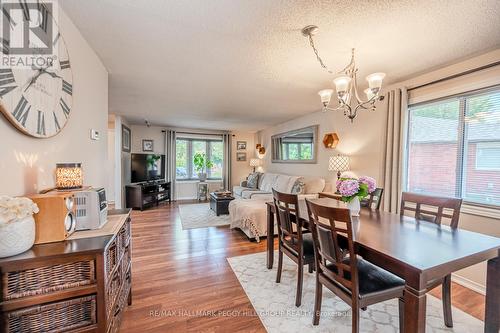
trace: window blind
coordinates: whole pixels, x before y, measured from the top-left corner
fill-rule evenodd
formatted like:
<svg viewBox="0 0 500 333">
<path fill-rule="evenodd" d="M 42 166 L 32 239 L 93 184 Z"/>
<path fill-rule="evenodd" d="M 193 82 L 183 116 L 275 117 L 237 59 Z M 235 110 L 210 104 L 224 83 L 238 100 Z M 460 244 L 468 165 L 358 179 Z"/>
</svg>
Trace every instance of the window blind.
<svg viewBox="0 0 500 333">
<path fill-rule="evenodd" d="M 433 101 L 414 104 L 409 106 L 406 171 L 406 190 L 413 192 L 435 195 L 461 197 L 467 202 L 495 206 L 500 206 L 500 86 L 493 87 L 479 90 Z"/>
</svg>

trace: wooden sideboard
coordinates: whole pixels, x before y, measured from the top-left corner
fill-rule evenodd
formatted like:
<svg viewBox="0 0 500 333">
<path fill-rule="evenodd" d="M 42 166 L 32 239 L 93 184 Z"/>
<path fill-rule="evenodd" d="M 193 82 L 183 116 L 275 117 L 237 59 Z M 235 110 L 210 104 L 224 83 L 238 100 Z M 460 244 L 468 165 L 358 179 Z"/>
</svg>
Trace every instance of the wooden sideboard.
<svg viewBox="0 0 500 333">
<path fill-rule="evenodd" d="M 0 332 L 43 332 L 47 331 L 82 332 L 100 332 L 105 333 L 118 332 L 123 311 L 132 302 L 131 285 L 131 227 L 130 210 L 110 210 L 107 224 L 99 230 L 77 232 L 65 241 L 33 246 L 30 250 L 12 257 L 0 259 Z"/>
</svg>

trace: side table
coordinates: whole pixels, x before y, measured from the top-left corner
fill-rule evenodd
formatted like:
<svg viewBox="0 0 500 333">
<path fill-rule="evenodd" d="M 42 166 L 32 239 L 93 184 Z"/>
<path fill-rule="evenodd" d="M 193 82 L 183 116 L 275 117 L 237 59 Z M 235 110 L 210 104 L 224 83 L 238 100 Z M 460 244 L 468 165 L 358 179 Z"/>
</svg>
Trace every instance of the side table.
<svg viewBox="0 0 500 333">
<path fill-rule="evenodd" d="M 206 182 L 199 182 L 197 185 L 197 197 L 198 201 L 206 201 L 208 198 L 208 183 Z"/>
</svg>

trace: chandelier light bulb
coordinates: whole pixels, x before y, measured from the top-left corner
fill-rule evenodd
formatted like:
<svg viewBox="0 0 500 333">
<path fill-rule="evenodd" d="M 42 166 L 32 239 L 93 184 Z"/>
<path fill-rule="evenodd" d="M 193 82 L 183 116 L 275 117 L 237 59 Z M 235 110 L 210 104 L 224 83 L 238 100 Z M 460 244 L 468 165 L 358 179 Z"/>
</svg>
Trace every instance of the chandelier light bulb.
<svg viewBox="0 0 500 333">
<path fill-rule="evenodd" d="M 369 88 L 374 89 L 380 90 L 380 89 L 382 86 L 382 82 L 385 77 L 385 73 L 374 73 L 367 76 L 366 78 L 367 82 L 368 80 Z"/>
<path fill-rule="evenodd" d="M 332 89 L 325 89 L 318 92 L 318 93 L 324 106 L 327 106 L 330 102 L 333 91 Z"/>
</svg>

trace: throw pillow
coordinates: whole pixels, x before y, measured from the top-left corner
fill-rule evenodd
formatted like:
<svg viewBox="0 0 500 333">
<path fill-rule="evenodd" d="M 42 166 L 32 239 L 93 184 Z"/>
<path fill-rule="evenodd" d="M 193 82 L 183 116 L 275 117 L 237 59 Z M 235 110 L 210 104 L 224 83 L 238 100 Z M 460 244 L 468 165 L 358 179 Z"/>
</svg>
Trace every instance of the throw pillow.
<svg viewBox="0 0 500 333">
<path fill-rule="evenodd" d="M 247 187 L 249 188 L 256 189 L 257 187 L 260 174 L 261 173 L 255 172 L 250 174 L 249 175 L 247 179 Z"/>
<path fill-rule="evenodd" d="M 313 178 L 308 178 L 304 179 L 305 185 L 305 189 L 304 193 L 307 194 L 316 194 L 323 191 L 325 187 L 325 181 L 323 178 L 315 177 L 311 177 Z"/>
<path fill-rule="evenodd" d="M 298 178 L 300 179 L 297 179 L 292 187 L 291 192 L 293 194 L 303 194 L 305 189 L 305 184 L 302 179 L 303 178 Z"/>
</svg>

